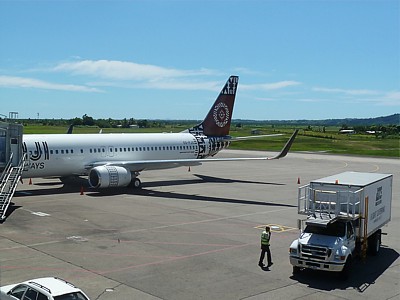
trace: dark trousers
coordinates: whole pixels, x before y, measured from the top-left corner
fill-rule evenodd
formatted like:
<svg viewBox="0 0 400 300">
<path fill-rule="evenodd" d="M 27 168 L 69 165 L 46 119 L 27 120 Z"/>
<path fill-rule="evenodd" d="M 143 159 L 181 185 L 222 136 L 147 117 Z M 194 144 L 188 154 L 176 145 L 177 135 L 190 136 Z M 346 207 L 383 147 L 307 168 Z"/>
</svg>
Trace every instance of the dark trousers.
<svg viewBox="0 0 400 300">
<path fill-rule="evenodd" d="M 269 266 L 272 262 L 270 248 L 270 246 L 268 245 L 261 245 L 261 253 L 259 261 L 259 265 L 263 264 L 264 259 L 265 257 L 265 253 L 267 253 L 267 259 Z"/>
</svg>

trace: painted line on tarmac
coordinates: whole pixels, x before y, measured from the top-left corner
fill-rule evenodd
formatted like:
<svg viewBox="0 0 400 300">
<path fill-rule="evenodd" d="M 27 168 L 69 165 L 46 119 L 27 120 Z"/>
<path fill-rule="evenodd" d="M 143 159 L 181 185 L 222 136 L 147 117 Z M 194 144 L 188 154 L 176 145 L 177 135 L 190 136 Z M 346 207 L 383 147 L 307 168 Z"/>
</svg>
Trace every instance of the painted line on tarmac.
<svg viewBox="0 0 400 300">
<path fill-rule="evenodd" d="M 264 230 L 266 226 L 269 226 L 271 231 L 279 233 L 288 231 L 297 230 L 297 228 L 290 227 L 282 225 L 272 224 L 268 224 L 264 225 L 260 225 L 253 228 Z"/>
<path fill-rule="evenodd" d="M 205 223 L 213 222 L 232 219 L 236 219 L 249 216 L 265 214 L 273 213 L 292 209 L 294 208 L 282 208 L 284 209 L 280 209 L 269 211 L 258 212 L 239 215 L 233 216 L 224 217 L 201 220 L 197 221 L 180 223 L 176 224 L 168 225 L 164 225 L 148 228 L 137 229 L 133 230 L 129 230 L 120 232 L 120 234 L 129 233 L 142 232 L 156 230 L 160 229 L 176 227 L 189 225 Z"/>
</svg>

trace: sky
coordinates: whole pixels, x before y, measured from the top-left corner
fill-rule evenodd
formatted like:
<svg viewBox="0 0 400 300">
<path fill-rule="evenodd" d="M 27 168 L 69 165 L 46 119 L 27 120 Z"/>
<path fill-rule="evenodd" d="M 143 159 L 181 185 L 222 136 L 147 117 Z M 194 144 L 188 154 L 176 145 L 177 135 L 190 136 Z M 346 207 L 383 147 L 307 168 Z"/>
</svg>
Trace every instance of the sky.
<svg viewBox="0 0 400 300">
<path fill-rule="evenodd" d="M 400 0 L 359 1 L 219 0 L 142 0 L 64 0 L 44 1 L 0 0 L 0 117 L 9 116 L 9 112 L 18 112 L 18 118 L 45 119 L 71 119 L 86 114 L 94 118 L 174 119 L 203 120 L 230 74 L 240 76 L 233 115 L 233 119 L 284 120 L 350 118 L 370 118 L 400 113 Z"/>
</svg>

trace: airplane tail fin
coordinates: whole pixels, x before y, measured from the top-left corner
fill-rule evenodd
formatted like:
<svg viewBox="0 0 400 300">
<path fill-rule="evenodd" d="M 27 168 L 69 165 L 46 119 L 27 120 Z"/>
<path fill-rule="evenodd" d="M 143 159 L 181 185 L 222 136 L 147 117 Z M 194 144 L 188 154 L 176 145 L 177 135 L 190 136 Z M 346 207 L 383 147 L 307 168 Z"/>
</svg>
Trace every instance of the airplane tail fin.
<svg viewBox="0 0 400 300">
<path fill-rule="evenodd" d="M 203 134 L 207 136 L 225 136 L 229 134 L 230 127 L 234 104 L 238 82 L 238 76 L 230 76 L 214 103 L 203 122 L 196 126 L 187 130 L 194 134 Z"/>
</svg>

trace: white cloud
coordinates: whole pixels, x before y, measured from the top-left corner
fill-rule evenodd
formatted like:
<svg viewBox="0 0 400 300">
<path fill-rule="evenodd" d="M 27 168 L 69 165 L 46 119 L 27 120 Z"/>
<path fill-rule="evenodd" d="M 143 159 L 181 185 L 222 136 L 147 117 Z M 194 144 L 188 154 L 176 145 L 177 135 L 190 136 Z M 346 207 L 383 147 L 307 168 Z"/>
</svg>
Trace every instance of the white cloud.
<svg viewBox="0 0 400 300">
<path fill-rule="evenodd" d="M 103 81 L 94 81 L 87 84 L 91 86 L 102 87 L 112 87 L 142 89 L 149 89 L 172 90 L 204 90 L 215 91 L 219 92 L 222 87 L 222 83 L 215 81 L 190 81 L 180 80 L 182 81 L 174 80 L 156 80 L 152 81 L 137 82 L 117 81 L 109 81 L 111 82 Z"/>
<path fill-rule="evenodd" d="M 191 76 L 210 75 L 214 74 L 214 71 L 206 69 L 192 70 L 182 70 L 170 68 L 166 68 L 158 66 L 145 64 L 140 64 L 132 62 L 105 60 L 85 60 L 83 61 L 62 63 L 53 68 L 53 71 L 71 72 L 72 74 L 81 75 L 87 75 L 102 78 L 115 80 L 156 81 L 161 79 L 185 77 Z"/>
<path fill-rule="evenodd" d="M 356 90 L 358 89 L 348 89 L 332 88 L 316 87 L 311 89 L 314 91 L 319 92 L 336 93 L 340 93 L 350 95 L 376 95 L 380 93 L 378 91 L 362 89 Z"/>
<path fill-rule="evenodd" d="M 102 92 L 98 89 L 81 85 L 63 84 L 53 83 L 40 80 L 32 78 L 19 77 L 9 76 L 0 76 L 0 86 L 8 88 L 33 88 L 51 90 L 71 91 L 78 92 Z"/>
<path fill-rule="evenodd" d="M 302 83 L 295 81 L 279 81 L 281 82 L 270 83 L 258 84 L 240 85 L 240 89 L 247 90 L 275 90 L 289 87 L 299 85 Z"/>
</svg>

